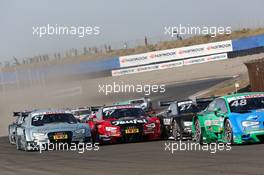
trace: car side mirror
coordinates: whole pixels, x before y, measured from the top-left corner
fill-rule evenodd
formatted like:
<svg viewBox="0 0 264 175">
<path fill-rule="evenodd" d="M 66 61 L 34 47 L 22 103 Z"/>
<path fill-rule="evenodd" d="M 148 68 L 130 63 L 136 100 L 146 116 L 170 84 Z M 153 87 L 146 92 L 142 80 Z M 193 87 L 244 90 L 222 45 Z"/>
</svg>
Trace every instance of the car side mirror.
<svg viewBox="0 0 264 175">
<path fill-rule="evenodd" d="M 218 116 L 222 114 L 221 112 L 221 108 L 215 108 L 214 111 L 215 115 Z"/>
<path fill-rule="evenodd" d="M 88 121 L 93 121 L 96 117 L 96 115 L 95 114 L 92 114 L 88 117 Z"/>
<path fill-rule="evenodd" d="M 172 113 L 172 110 L 167 110 L 168 115 L 169 114 Z"/>
</svg>

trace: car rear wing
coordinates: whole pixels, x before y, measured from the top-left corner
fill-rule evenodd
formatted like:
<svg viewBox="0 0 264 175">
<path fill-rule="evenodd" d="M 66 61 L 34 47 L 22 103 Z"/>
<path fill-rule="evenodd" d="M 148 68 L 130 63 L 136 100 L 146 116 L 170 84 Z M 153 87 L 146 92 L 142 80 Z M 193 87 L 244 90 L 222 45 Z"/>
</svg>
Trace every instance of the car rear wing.
<svg viewBox="0 0 264 175">
<path fill-rule="evenodd" d="M 29 111 L 25 111 L 27 112 L 13 112 L 13 117 L 17 117 L 21 116 L 24 117 L 28 116 L 31 112 Z"/>
<path fill-rule="evenodd" d="M 218 97 L 208 97 L 206 98 L 198 98 L 193 100 L 197 103 L 202 103 L 205 102 L 203 103 L 207 102 L 211 102 Z"/>
<path fill-rule="evenodd" d="M 170 100 L 172 101 L 159 101 L 158 104 L 161 108 L 162 107 L 170 106 L 171 103 L 175 102 L 175 100 Z"/>
<path fill-rule="evenodd" d="M 92 112 L 96 112 L 101 108 L 104 106 L 91 106 L 90 109 Z"/>
<path fill-rule="evenodd" d="M 177 103 L 177 108 L 178 113 L 176 114 L 174 111 L 175 115 L 190 113 L 196 113 L 201 111 L 205 109 L 209 104 L 210 103 L 217 97 L 209 97 L 207 98 L 199 98 L 192 100 L 193 99 L 178 100 L 180 101 L 175 100 L 165 101 L 160 101 L 159 104 L 160 107 L 167 107 L 171 105 L 173 103 Z"/>
<path fill-rule="evenodd" d="M 217 96 L 213 96 L 213 97 L 202 98 L 194 99 L 194 103 L 195 102 L 197 107 L 199 111 L 201 111 L 207 108 L 207 107 L 214 99 L 219 98 Z"/>
<path fill-rule="evenodd" d="M 114 105 L 124 105 L 135 104 L 139 105 L 147 102 L 151 102 L 151 99 L 146 97 L 142 97 L 144 98 L 132 99 L 126 101 L 116 102 L 112 104 Z"/>
</svg>

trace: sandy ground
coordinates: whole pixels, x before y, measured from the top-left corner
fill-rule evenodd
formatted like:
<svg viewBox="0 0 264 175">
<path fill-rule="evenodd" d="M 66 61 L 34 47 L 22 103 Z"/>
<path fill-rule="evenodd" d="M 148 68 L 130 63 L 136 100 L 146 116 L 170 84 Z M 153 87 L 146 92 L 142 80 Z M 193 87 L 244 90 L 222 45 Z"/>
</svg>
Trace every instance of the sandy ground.
<svg viewBox="0 0 264 175">
<path fill-rule="evenodd" d="M 208 63 L 194 65 L 165 70 L 142 73 L 117 77 L 106 77 L 94 79 L 87 79 L 75 81 L 69 81 L 65 80 L 52 83 L 47 82 L 25 88 L 19 88 L 11 89 L 6 87 L 1 89 L 0 102 L 0 137 L 7 134 L 7 125 L 12 122 L 14 118 L 12 116 L 12 111 L 18 111 L 26 109 L 53 108 L 72 107 L 87 105 L 94 105 L 105 104 L 117 101 L 121 98 L 135 98 L 144 96 L 144 93 L 115 93 L 107 95 L 99 91 L 99 86 L 110 84 L 112 86 L 114 82 L 118 84 L 149 85 L 173 84 L 180 82 L 190 81 L 199 79 L 230 76 L 245 74 L 247 71 L 246 67 L 243 63 L 249 60 L 256 59 L 264 57 L 264 54 L 256 54 L 258 55 L 248 56 L 227 60 Z"/>
</svg>

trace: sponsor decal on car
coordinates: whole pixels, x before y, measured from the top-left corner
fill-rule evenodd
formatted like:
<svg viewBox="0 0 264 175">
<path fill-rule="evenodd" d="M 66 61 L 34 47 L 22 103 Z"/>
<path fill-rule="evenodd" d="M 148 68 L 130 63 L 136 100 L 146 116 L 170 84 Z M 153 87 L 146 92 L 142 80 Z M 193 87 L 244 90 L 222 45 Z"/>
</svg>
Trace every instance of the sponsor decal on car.
<svg viewBox="0 0 264 175">
<path fill-rule="evenodd" d="M 216 126 L 220 125 L 220 121 L 218 120 L 205 120 L 205 126 Z"/>
<path fill-rule="evenodd" d="M 264 94 L 253 94 L 251 95 L 244 95 L 232 97 L 227 98 L 227 101 L 230 102 L 235 100 L 246 99 L 255 98 L 264 97 Z"/>
<path fill-rule="evenodd" d="M 145 119 L 133 119 L 131 120 L 120 120 L 112 121 L 111 123 L 116 126 L 120 125 L 131 124 L 142 124 L 147 123 L 147 120 Z"/>
<path fill-rule="evenodd" d="M 119 109 L 135 108 L 142 108 L 140 106 L 134 105 L 125 105 L 123 106 L 115 106 L 104 108 L 103 107 L 103 112 L 108 110 Z"/>
</svg>

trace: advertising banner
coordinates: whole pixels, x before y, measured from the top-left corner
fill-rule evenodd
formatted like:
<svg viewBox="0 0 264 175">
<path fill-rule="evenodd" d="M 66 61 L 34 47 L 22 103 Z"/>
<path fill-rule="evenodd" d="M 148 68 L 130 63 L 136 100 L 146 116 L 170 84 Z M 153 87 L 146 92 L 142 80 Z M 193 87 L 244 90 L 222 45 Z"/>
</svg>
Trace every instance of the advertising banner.
<svg viewBox="0 0 264 175">
<path fill-rule="evenodd" d="M 181 59 L 194 57 L 206 55 L 210 55 L 220 53 L 224 53 L 232 51 L 232 41 L 230 40 L 226 41 L 224 41 L 212 43 L 198 45 L 186 47 L 180 48 L 177 49 L 177 58 L 179 58 Z"/>
<path fill-rule="evenodd" d="M 228 58 L 227 55 L 227 53 L 222 53 L 224 54 L 219 54 L 201 57 L 194 58 L 183 60 L 168 62 L 164 63 L 154 64 L 144 66 L 140 66 L 131 68 L 127 68 L 118 70 L 112 70 L 112 76 L 119 76 L 123 75 L 130 74 L 138 73 L 151 71 L 158 70 L 173 68 L 188 65 L 203 63 L 213 61 L 224 60 Z"/>
<path fill-rule="evenodd" d="M 169 49 L 167 50 L 157 51 L 140 54 L 134 55 L 124 56 L 119 58 L 120 63 L 120 67 L 129 67 L 134 66 L 147 64 L 159 62 L 171 60 L 177 59 L 176 54 L 176 49 Z"/>
<path fill-rule="evenodd" d="M 220 53 L 224 53 L 232 51 L 232 41 L 230 40 L 226 40 L 228 41 L 224 41 L 212 43 L 203 44 L 179 48 L 164 50 L 151 52 L 140 54 L 125 56 L 119 57 L 120 67 L 127 67 L 143 65 L 148 64 L 157 63 L 165 61 L 176 60 L 195 57 L 214 54 Z"/>
<path fill-rule="evenodd" d="M 184 63 L 182 64 L 186 65 L 189 65 L 203 63 L 213 61 L 223 60 L 228 58 L 227 55 L 227 53 L 223 53 L 225 54 L 220 54 L 208 56 L 201 57 L 189 59 L 183 61 Z"/>
</svg>

